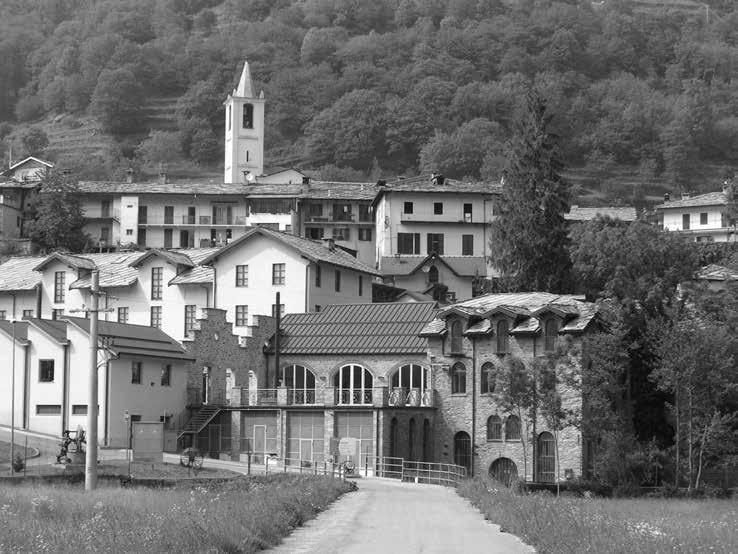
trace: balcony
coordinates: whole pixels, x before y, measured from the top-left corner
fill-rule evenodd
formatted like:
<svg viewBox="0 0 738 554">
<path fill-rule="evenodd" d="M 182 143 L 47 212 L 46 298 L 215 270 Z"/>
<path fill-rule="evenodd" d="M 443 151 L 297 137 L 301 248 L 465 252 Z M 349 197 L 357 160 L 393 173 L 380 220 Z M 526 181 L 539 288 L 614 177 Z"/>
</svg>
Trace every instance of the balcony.
<svg viewBox="0 0 738 554">
<path fill-rule="evenodd" d="M 175 226 L 179 227 L 183 226 L 192 227 L 219 227 L 217 226 L 232 227 L 245 226 L 247 221 L 247 216 L 245 212 L 242 214 L 234 214 L 230 217 L 225 216 L 213 218 L 212 215 L 202 215 L 198 216 L 185 214 L 176 216 L 156 215 L 147 216 L 146 218 L 139 218 L 138 222 L 139 226 Z"/>
<path fill-rule="evenodd" d="M 120 210 L 116 209 L 100 210 L 102 209 L 85 209 L 85 219 L 92 221 L 120 221 Z"/>
<path fill-rule="evenodd" d="M 433 407 L 433 389 L 424 389 L 390 388 L 387 405 L 393 407 Z"/>
</svg>

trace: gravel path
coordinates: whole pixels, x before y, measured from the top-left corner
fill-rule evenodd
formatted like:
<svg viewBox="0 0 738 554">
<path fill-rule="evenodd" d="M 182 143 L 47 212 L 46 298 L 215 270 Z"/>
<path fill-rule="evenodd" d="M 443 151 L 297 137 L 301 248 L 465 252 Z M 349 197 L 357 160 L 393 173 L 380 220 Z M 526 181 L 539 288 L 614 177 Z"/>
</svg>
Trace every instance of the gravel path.
<svg viewBox="0 0 738 554">
<path fill-rule="evenodd" d="M 440 486 L 408 484 L 386 479 L 361 479 L 357 481 L 359 490 L 345 495 L 326 511 L 287 537 L 281 545 L 269 551 L 273 554 L 298 554 L 443 553 L 483 554 L 504 553 L 528 553 L 534 551 L 516 537 L 499 531 L 499 527 L 484 520 L 482 515 L 452 489 Z"/>
</svg>

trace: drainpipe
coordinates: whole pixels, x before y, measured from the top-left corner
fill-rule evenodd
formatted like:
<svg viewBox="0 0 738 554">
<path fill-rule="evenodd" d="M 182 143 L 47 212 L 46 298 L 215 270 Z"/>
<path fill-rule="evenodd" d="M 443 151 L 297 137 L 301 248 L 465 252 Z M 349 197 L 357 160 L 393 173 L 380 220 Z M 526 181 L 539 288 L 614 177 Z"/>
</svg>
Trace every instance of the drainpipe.
<svg viewBox="0 0 738 554">
<path fill-rule="evenodd" d="M 213 308 L 217 308 L 217 277 L 216 268 L 213 264 L 212 268 L 213 270 L 213 280 L 212 284 L 213 292 Z"/>
<path fill-rule="evenodd" d="M 17 320 L 16 313 L 16 300 L 17 298 L 15 293 L 13 293 L 12 296 L 12 318 L 13 320 Z"/>
<path fill-rule="evenodd" d="M 273 381 L 273 387 L 276 388 L 277 384 L 277 375 L 280 364 L 280 333 L 281 321 L 280 298 L 280 292 L 276 292 L 276 308 L 275 312 L 276 318 L 275 341 L 275 369 Z M 266 380 L 268 383 L 268 375 Z M 267 366 L 267 372 L 268 370 L 268 364 Z"/>
<path fill-rule="evenodd" d="M 29 416 L 30 394 L 30 366 L 29 353 L 30 345 L 27 341 L 24 347 L 24 381 L 23 388 L 24 392 L 23 397 L 23 429 L 29 429 Z"/>
<path fill-rule="evenodd" d="M 61 428 L 62 435 L 64 430 L 68 429 L 69 393 L 69 361 L 70 353 L 69 345 L 68 343 L 64 345 L 64 357 L 63 380 L 62 419 L 62 430 Z M 88 404 L 88 410 L 93 409 Z"/>
<path fill-rule="evenodd" d="M 477 369 L 476 336 L 472 336 L 472 415 L 471 450 L 471 476 L 474 476 L 475 461 L 476 425 L 476 377 Z"/>
<path fill-rule="evenodd" d="M 36 317 L 41 319 L 42 315 L 42 288 L 39 283 L 36 287 Z"/>
</svg>

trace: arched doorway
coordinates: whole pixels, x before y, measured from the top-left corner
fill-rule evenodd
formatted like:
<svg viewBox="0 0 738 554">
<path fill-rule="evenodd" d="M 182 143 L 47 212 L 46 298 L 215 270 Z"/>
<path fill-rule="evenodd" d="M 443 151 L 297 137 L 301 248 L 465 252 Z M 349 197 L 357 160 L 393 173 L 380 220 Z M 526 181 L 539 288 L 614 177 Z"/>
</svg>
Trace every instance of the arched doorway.
<svg viewBox="0 0 738 554">
<path fill-rule="evenodd" d="M 465 467 L 467 471 L 467 475 L 471 474 L 472 467 L 471 440 L 469 434 L 460 430 L 454 437 L 454 464 Z"/>
<path fill-rule="evenodd" d="M 508 487 L 518 479 L 518 473 L 516 465 L 511 459 L 502 457 L 504 458 L 499 458 L 493 461 L 489 469 L 489 476 Z"/>
<path fill-rule="evenodd" d="M 556 478 L 556 464 L 555 441 L 553 435 L 549 432 L 541 432 L 537 439 L 536 468 L 536 477 L 537 481 L 551 483 L 555 482 Z"/>
</svg>

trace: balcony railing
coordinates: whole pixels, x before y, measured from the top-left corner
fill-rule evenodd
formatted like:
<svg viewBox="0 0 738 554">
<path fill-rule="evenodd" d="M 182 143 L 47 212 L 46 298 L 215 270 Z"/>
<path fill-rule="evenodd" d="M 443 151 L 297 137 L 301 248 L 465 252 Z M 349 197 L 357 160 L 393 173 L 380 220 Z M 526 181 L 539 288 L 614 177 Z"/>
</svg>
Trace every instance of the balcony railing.
<svg viewBox="0 0 738 554">
<path fill-rule="evenodd" d="M 335 391 L 335 405 L 373 405 L 373 389 L 337 389 Z"/>
<path fill-rule="evenodd" d="M 431 388 L 422 390 L 418 388 L 411 389 L 405 388 L 392 388 L 389 392 L 387 405 L 394 407 L 431 407 L 433 396 Z"/>
<path fill-rule="evenodd" d="M 287 389 L 287 402 L 292 405 L 315 405 L 317 397 L 315 389 Z"/>
<path fill-rule="evenodd" d="M 181 214 L 176 216 L 172 215 L 148 215 L 145 217 L 139 217 L 138 221 L 138 225 L 155 226 L 170 225 L 194 227 L 201 226 L 213 227 L 214 226 L 246 226 L 247 216 L 244 212 L 243 214 L 232 214 L 231 217 L 221 216 L 213 218 L 212 215 L 195 215 Z M 87 218 L 94 218 L 94 215 L 88 215 Z"/>
</svg>

